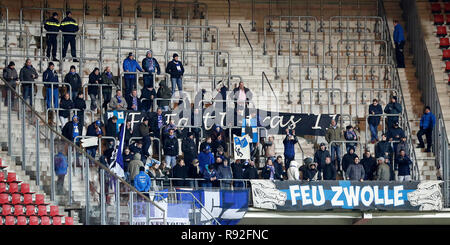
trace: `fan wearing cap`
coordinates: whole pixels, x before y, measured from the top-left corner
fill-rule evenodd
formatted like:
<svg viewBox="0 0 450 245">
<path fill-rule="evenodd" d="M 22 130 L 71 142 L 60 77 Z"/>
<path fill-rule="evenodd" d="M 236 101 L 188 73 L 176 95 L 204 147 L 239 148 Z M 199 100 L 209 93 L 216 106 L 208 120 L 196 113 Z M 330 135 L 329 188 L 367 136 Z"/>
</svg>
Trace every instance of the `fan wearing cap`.
<svg viewBox="0 0 450 245">
<path fill-rule="evenodd" d="M 60 30 L 60 26 L 58 18 L 58 13 L 54 12 L 50 18 L 45 21 L 44 28 L 48 32 L 46 35 L 47 43 L 46 41 L 47 46 L 46 51 L 46 55 L 49 60 L 50 56 L 50 52 L 52 55 L 52 60 L 55 61 L 59 61 L 56 59 L 57 45 L 57 37 L 58 33 Z"/>
<path fill-rule="evenodd" d="M 182 77 L 184 73 L 184 68 L 181 62 L 177 53 L 175 53 L 174 52 L 172 61 L 169 62 L 166 67 L 166 73 L 170 74 L 171 78 L 172 86 L 172 96 L 174 96 L 175 92 L 175 88 L 177 85 L 180 93 L 180 97 L 181 97 L 182 87 Z"/>
<path fill-rule="evenodd" d="M 69 83 L 71 87 L 71 93 L 72 99 L 75 99 L 79 91 L 81 91 L 82 85 L 81 77 L 79 75 L 76 71 L 76 68 L 73 64 L 70 68 L 70 72 L 65 75 L 64 80 L 65 83 Z M 69 91 L 69 88 L 67 88 L 67 91 Z"/>
<path fill-rule="evenodd" d="M 123 62 L 123 71 L 126 72 L 135 72 L 138 70 L 143 73 L 143 70 L 135 59 L 135 58 L 132 52 L 130 52 L 127 57 Z M 126 74 L 124 75 L 125 83 L 125 94 L 127 95 L 131 93 L 132 89 L 136 89 L 137 83 L 136 78 L 136 74 Z"/>
<path fill-rule="evenodd" d="M 63 47 L 62 54 L 63 60 L 66 56 L 67 50 L 70 43 L 71 52 L 71 55 L 73 59 L 73 62 L 78 62 L 78 59 L 76 59 L 76 34 L 71 34 L 79 31 L 78 23 L 77 25 L 76 21 L 72 18 L 72 14 L 70 10 L 66 12 L 66 16 L 62 21 L 60 27 L 61 31 L 64 33 L 63 36 Z"/>
<path fill-rule="evenodd" d="M 157 60 L 153 57 L 152 56 L 152 51 L 148 50 L 146 53 L 146 57 L 142 60 L 142 67 L 145 72 L 149 72 L 148 73 L 143 75 L 144 85 L 144 89 L 151 87 L 152 89 L 154 86 L 154 78 L 153 74 L 156 73 L 159 75 L 161 72 L 160 66 Z"/>
<path fill-rule="evenodd" d="M 10 85 L 15 89 L 16 88 L 16 84 L 18 84 L 18 74 L 16 69 L 15 68 L 15 63 L 12 61 L 10 61 L 9 65 L 5 68 L 3 70 L 3 77 L 6 81 Z M 5 96 L 5 105 L 7 105 L 7 102 L 8 98 L 9 97 Z M 5 86 L 7 92 L 9 87 L 7 86 Z M 12 106 L 14 101 L 13 99 L 12 99 L 11 98 Z"/>
<path fill-rule="evenodd" d="M 391 178 L 391 173 L 390 168 L 385 162 L 385 158 L 381 157 L 378 157 L 377 159 L 377 163 L 378 167 L 377 168 L 375 180 L 380 181 L 389 181 Z"/>
<path fill-rule="evenodd" d="M 391 99 L 390 103 L 386 105 L 385 110 L 384 108 L 384 113 L 389 114 L 398 114 L 402 113 L 402 107 L 397 101 L 397 96 L 392 96 Z M 398 123 L 398 116 L 388 116 L 387 119 L 387 123 L 388 131 L 397 121 Z"/>
<path fill-rule="evenodd" d="M 67 122 L 64 126 L 62 130 L 62 135 L 68 139 L 72 142 L 73 142 L 76 137 L 82 135 L 82 127 L 78 120 L 78 116 L 74 115 L 71 121 Z M 78 138 L 77 142 L 79 140 Z"/>
<path fill-rule="evenodd" d="M 47 70 L 43 73 L 43 81 L 45 82 L 49 82 L 54 83 L 52 87 L 52 84 L 45 84 L 46 92 L 47 109 L 52 108 L 58 108 L 58 96 L 59 98 L 58 91 L 58 85 L 59 81 L 58 76 L 56 71 L 54 70 L 55 66 L 53 62 L 49 62 Z"/>
</svg>

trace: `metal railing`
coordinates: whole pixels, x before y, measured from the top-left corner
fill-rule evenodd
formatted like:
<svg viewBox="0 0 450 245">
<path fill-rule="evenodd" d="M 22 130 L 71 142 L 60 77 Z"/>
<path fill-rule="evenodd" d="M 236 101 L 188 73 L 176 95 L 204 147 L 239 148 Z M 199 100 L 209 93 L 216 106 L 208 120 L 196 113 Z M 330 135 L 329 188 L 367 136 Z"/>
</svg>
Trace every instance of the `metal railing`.
<svg viewBox="0 0 450 245">
<path fill-rule="evenodd" d="M 266 81 L 269 86 L 269 89 L 270 87 L 272 93 L 275 98 L 276 102 L 276 108 L 278 112 L 279 110 L 279 101 L 277 96 L 267 76 L 265 72 L 263 70 L 262 75 L 262 91 L 264 94 L 264 83 L 265 85 L 264 81 Z"/>
<path fill-rule="evenodd" d="M 433 147 L 432 149 L 435 154 L 436 167 L 442 170 L 442 178 L 445 180 L 444 185 L 444 206 L 450 207 L 450 186 L 448 182 L 450 178 L 450 171 L 449 167 L 450 159 L 450 142 L 448 133 L 448 129 L 445 124 L 446 119 L 443 110 L 440 96 L 437 85 L 439 81 L 436 81 L 437 75 L 442 71 L 435 71 L 433 65 L 422 28 L 421 18 L 418 13 L 419 11 L 415 1 L 411 2 L 401 1 L 403 7 L 404 15 L 407 24 L 406 29 L 409 38 L 411 50 L 414 55 L 413 63 L 415 64 L 417 70 L 416 75 L 419 88 L 422 92 L 422 99 L 425 105 L 430 106 L 431 110 L 436 116 L 436 126 L 433 131 Z M 447 93 L 443 97 L 447 99 Z"/>
<path fill-rule="evenodd" d="M 125 186 L 133 191 L 138 191 L 115 174 L 107 167 L 87 154 L 84 150 L 79 147 L 59 133 L 56 129 L 48 124 L 45 119 L 41 117 L 39 113 L 35 111 L 13 87 L 2 78 L 0 78 L 8 89 L 8 114 L 7 118 L 8 146 L 8 152 L 9 156 L 16 156 L 18 151 L 21 156 L 22 162 L 22 169 L 31 166 L 33 171 L 34 169 L 30 158 L 33 154 L 32 150 L 36 150 L 36 175 L 39 175 L 39 182 L 45 191 L 49 194 L 52 201 L 58 201 L 60 205 L 66 205 L 68 193 L 66 194 L 56 193 L 55 186 L 56 178 L 54 162 L 55 157 L 55 140 L 59 139 L 59 143 L 56 147 L 63 151 L 64 146 L 71 147 L 80 155 L 94 163 L 95 169 L 104 171 L 109 174 L 116 183 L 122 182 Z M 80 192 L 74 192 L 73 200 L 84 208 L 86 214 L 84 223 L 89 225 L 92 218 L 91 205 L 98 203 L 89 192 L 90 184 L 99 183 L 90 181 L 89 168 L 86 168 L 84 180 L 76 179 L 71 179 L 69 184 L 75 185 L 79 188 L 85 188 L 84 197 L 75 194 Z M 14 140 L 21 140 L 21 147 L 14 147 L 18 144 L 13 142 L 13 132 L 18 129 L 13 130 L 11 110 L 11 103 L 12 93 L 17 97 L 16 103 L 19 103 L 22 108 L 20 117 L 18 123 L 22 125 L 22 131 L 20 135 L 15 134 Z M 35 144 L 36 148 L 27 146 L 27 142 L 34 135 L 36 136 L 36 142 L 49 139 L 50 143 L 49 161 L 41 161 L 45 148 L 41 150 L 39 142 Z M 36 134 L 30 134 L 26 130 L 27 121 L 31 121 L 31 126 L 37 125 L 33 130 L 36 130 Z M 137 194 L 147 201 L 154 203 L 141 193 Z M 50 135 L 47 139 L 43 130 L 50 130 Z M 163 212 L 166 211 L 156 204 L 154 205 Z M 31 113 L 24 114 L 26 107 Z M 46 184 L 42 186 L 43 182 L 40 180 L 46 180 Z M 52 184 L 48 183 L 50 180 Z"/>
<path fill-rule="evenodd" d="M 303 106 L 305 104 L 303 98 L 303 93 L 309 91 L 310 99 L 309 110 L 308 114 L 314 114 L 312 106 L 313 106 L 313 91 L 317 91 L 318 96 L 317 99 L 317 105 L 322 105 L 320 102 L 320 91 L 325 91 L 327 94 L 328 113 L 331 114 L 342 114 L 343 112 L 343 104 L 342 93 L 341 89 L 337 88 L 305 88 L 300 91 L 301 113 L 304 113 Z M 339 103 L 339 113 L 332 113 L 331 110 L 332 98 L 334 97 L 334 93 L 339 93 L 340 102 Z"/>
<path fill-rule="evenodd" d="M 321 80 L 327 80 L 331 80 L 331 88 L 334 89 L 334 72 L 332 64 L 320 64 L 290 63 L 288 66 L 288 104 L 291 104 L 292 102 L 290 99 L 291 83 L 292 78 L 291 77 L 291 67 L 299 67 L 299 87 L 301 92 L 302 90 L 304 85 L 303 84 L 304 80 L 311 81 L 311 87 L 313 87 L 313 80 L 315 80 L 317 84 L 317 89 L 318 87 L 317 93 L 318 99 L 319 97 Z M 331 71 L 331 76 L 329 79 L 325 78 L 326 68 L 329 68 Z M 311 69 L 314 69 L 318 72 L 316 73 L 317 77 L 311 75 Z M 306 73 L 305 80 L 303 77 L 303 72 L 302 68 L 306 68 Z M 331 103 L 334 104 L 334 98 L 332 95 L 331 99 Z M 300 98 L 297 104 L 301 104 L 301 93 L 300 94 Z M 326 87 L 326 85 L 323 86 Z"/>
<path fill-rule="evenodd" d="M 267 32 L 271 33 L 276 26 L 277 25 L 272 25 L 272 20 L 274 19 L 278 20 L 278 24 L 277 33 L 274 34 L 275 36 L 278 35 L 278 40 L 286 39 L 282 37 L 282 23 L 286 18 L 287 20 L 286 32 L 294 32 L 295 28 L 293 28 L 292 19 L 296 19 L 297 27 L 298 31 L 296 36 L 298 41 L 302 40 L 301 32 L 314 32 L 314 36 L 313 40 L 317 40 L 317 18 L 314 16 L 278 16 L 270 15 L 264 17 L 264 34 L 263 51 L 263 55 L 267 55 Z M 310 25 L 310 21 L 314 22 L 314 27 L 313 31 L 311 31 Z M 302 28 L 302 22 L 304 21 L 305 28 Z M 293 35 L 289 34 L 290 41 Z M 309 37 L 304 40 L 309 40 Z M 267 23 L 268 27 L 265 27 Z M 268 22 L 265 20 L 268 19 Z M 295 37 L 295 32 L 294 35 Z"/>
<path fill-rule="evenodd" d="M 240 35 L 241 37 L 241 30 L 244 35 L 251 50 L 251 58 L 252 66 L 251 75 L 253 75 L 254 69 L 254 51 L 253 46 L 252 46 L 250 41 L 241 23 L 238 23 L 238 47 L 240 47 L 241 40 Z"/>
<path fill-rule="evenodd" d="M 385 104 L 389 103 L 389 99 L 391 95 L 398 95 L 399 93 L 397 89 L 395 88 L 365 88 L 363 85 L 363 88 L 357 88 L 356 91 L 356 114 L 358 118 L 359 112 L 359 108 L 360 104 L 366 105 L 368 100 L 370 105 L 371 102 L 372 104 L 373 99 L 376 99 L 374 95 L 377 90 L 378 92 L 378 97 L 377 95 L 378 104 L 383 104 L 382 99 L 381 92 L 385 92 L 385 97 L 386 99 L 384 100 Z M 370 95 L 368 99 L 365 99 L 364 92 L 366 91 L 371 94 Z M 361 93 L 361 99 L 358 99 L 358 94 Z M 366 115 L 366 113 L 363 114 Z"/>
<path fill-rule="evenodd" d="M 218 40 L 220 40 L 220 32 L 218 26 L 211 26 L 189 25 L 166 24 L 152 24 L 150 27 L 150 34 L 149 32 L 150 38 L 149 40 L 150 44 L 150 49 L 152 49 L 152 42 L 156 40 L 155 27 L 166 27 L 166 49 L 169 48 L 169 41 L 173 41 L 173 38 L 171 28 L 182 28 L 183 32 L 182 45 L 182 49 L 186 49 L 186 42 L 191 42 L 190 37 L 186 38 L 189 33 L 189 29 L 200 29 L 200 39 L 201 43 L 210 41 L 212 44 L 215 40 L 217 50 L 221 49 L 220 48 L 220 43 Z M 217 40 L 211 39 L 208 41 L 207 35 L 206 33 L 210 31 L 210 29 L 216 30 Z M 199 46 L 202 48 L 202 45 Z"/>
<path fill-rule="evenodd" d="M 294 43 L 298 43 L 297 48 L 298 46 L 298 55 L 301 55 L 301 43 L 306 42 L 307 44 L 307 59 L 306 63 L 309 64 L 316 64 L 320 65 L 325 63 L 325 57 L 324 40 L 317 39 L 311 40 L 313 39 L 303 40 L 284 39 L 280 39 L 276 41 L 276 57 L 275 62 L 276 60 L 275 71 L 275 79 L 279 79 L 279 64 L 278 66 L 279 60 L 279 56 L 281 56 L 281 43 L 284 42 L 289 42 L 289 56 L 288 67 L 292 62 L 292 56 L 293 58 L 292 51 L 292 44 Z M 318 42 L 322 44 L 322 55 L 320 56 L 317 52 L 317 46 Z M 318 57 L 316 62 L 312 62 L 311 56 L 316 56 Z M 320 57 L 322 57 L 322 61 L 320 61 Z M 312 43 L 314 44 L 312 48 L 311 49 Z M 310 52 L 313 51 L 312 53 Z M 303 62 L 298 62 L 301 63 Z"/>
</svg>

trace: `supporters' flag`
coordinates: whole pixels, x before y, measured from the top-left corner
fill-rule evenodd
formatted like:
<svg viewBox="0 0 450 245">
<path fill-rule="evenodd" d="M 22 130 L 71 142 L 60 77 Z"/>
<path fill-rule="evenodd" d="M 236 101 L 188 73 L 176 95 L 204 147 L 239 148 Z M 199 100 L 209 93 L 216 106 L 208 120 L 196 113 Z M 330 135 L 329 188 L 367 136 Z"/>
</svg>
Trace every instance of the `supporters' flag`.
<svg viewBox="0 0 450 245">
<path fill-rule="evenodd" d="M 119 146 L 115 148 L 115 149 L 112 155 L 112 161 L 109 167 L 111 171 L 117 175 L 122 178 L 124 178 L 124 164 L 122 154 L 124 145 L 125 135 L 125 124 L 122 124 L 120 128 L 119 139 Z M 126 117 L 125 120 L 126 122 Z"/>
</svg>

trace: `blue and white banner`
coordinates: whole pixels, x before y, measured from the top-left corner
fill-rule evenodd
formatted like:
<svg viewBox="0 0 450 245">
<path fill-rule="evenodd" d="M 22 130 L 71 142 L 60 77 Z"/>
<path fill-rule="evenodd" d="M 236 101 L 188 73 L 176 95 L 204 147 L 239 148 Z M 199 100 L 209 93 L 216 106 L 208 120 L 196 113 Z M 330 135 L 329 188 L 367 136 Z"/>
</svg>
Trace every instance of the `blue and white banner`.
<svg viewBox="0 0 450 245">
<path fill-rule="evenodd" d="M 122 178 L 124 178 L 125 174 L 124 173 L 124 164 L 122 154 L 125 143 L 125 132 L 126 132 L 125 128 L 125 124 L 122 124 L 120 128 L 119 139 L 119 145 L 114 147 L 116 148 L 115 149 L 111 157 L 112 162 L 111 163 L 109 167 L 111 171 L 117 175 Z"/>
<path fill-rule="evenodd" d="M 164 210 L 167 210 L 166 219 L 167 224 L 172 225 L 214 225 L 218 224 L 225 225 L 236 225 L 243 218 L 248 209 L 248 201 L 249 194 L 247 189 L 239 190 L 194 190 L 184 189 L 179 191 L 168 199 L 169 195 L 163 191 L 149 194 L 155 203 Z M 148 217 L 149 219 L 149 224 L 163 224 L 163 212 L 155 206 L 150 204 L 146 205 L 143 201 L 133 203 L 134 210 L 133 217 L 133 224 L 141 225 L 145 225 Z M 149 210 L 148 216 L 147 209 Z"/>
<path fill-rule="evenodd" d="M 250 143 L 250 139 L 247 135 L 242 137 L 241 137 L 234 135 L 233 134 L 234 140 L 234 158 L 237 159 L 250 159 L 250 146 L 249 141 Z"/>
<path fill-rule="evenodd" d="M 290 181 L 281 181 L 273 182 L 269 180 L 251 180 L 252 187 L 253 203 L 255 208 L 271 209 L 279 211 L 325 210 L 334 209 L 384 210 L 441 210 L 443 205 L 441 189 L 440 185 L 443 181 L 431 181 L 421 182 L 413 181 L 409 182 L 381 181 L 369 181 L 365 182 L 351 181 L 322 181 L 312 182 Z"/>
</svg>

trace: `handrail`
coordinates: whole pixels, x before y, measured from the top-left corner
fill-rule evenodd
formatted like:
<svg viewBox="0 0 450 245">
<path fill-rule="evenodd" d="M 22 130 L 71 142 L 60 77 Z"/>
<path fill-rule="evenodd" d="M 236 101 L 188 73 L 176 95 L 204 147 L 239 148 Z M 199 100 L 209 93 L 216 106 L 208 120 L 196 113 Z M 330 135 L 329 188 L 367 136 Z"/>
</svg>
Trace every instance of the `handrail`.
<svg viewBox="0 0 450 245">
<path fill-rule="evenodd" d="M 252 68 L 251 73 L 253 76 L 254 66 L 254 54 L 253 56 L 254 50 L 245 31 L 242 26 L 241 23 L 238 23 L 238 47 L 240 47 L 240 37 L 241 29 L 251 49 L 252 63 Z"/>
<path fill-rule="evenodd" d="M 54 134 L 71 147 L 76 149 L 79 152 L 85 155 L 90 160 L 99 168 L 102 169 L 119 181 L 132 190 L 136 192 L 144 199 L 148 201 L 154 205 L 163 212 L 167 212 L 163 208 L 158 205 L 151 200 L 125 181 L 125 180 L 118 176 L 114 173 L 108 168 L 98 161 L 93 158 L 84 150 L 80 147 L 74 144 L 70 140 L 66 138 L 46 122 L 32 106 L 28 104 L 22 96 L 18 93 L 16 91 L 2 76 L 0 79 L 18 99 L 25 106 L 32 112 L 43 125 L 45 127 L 53 134 Z"/>
<path fill-rule="evenodd" d="M 394 57 L 394 48 L 391 37 L 389 25 L 387 19 L 383 2 L 383 1 L 378 0 L 380 7 L 379 6 L 380 15 L 382 16 L 384 24 L 383 30 L 385 31 L 386 39 L 390 45 L 388 45 L 390 61 L 394 64 L 396 64 Z M 406 124 L 405 124 L 408 135 L 412 136 L 412 132 L 407 111 L 401 84 L 400 79 L 398 72 L 398 69 L 394 69 L 395 71 L 393 75 L 394 76 L 393 80 L 397 82 L 401 98 L 401 102 L 403 109 L 402 111 L 405 118 Z M 420 174 L 415 151 L 412 151 L 413 157 L 414 166 L 413 171 L 413 178 L 420 181 Z M 414 145 L 412 140 L 409 136 L 407 140 L 410 148 L 414 149 Z M 422 38 L 423 43 L 421 47 L 425 49 L 427 55 L 428 53 L 425 43 Z M 415 1 L 413 1 L 410 6 L 415 5 Z M 438 105 L 440 105 L 438 96 L 436 97 L 438 101 Z M 408 25 L 408 30 L 410 30 L 411 25 Z M 431 73 L 427 74 L 434 74 L 431 67 Z M 431 77 L 432 83 L 434 83 L 433 77 Z M 420 21 L 417 17 L 416 21 Z M 421 74 L 419 75 L 425 75 L 425 73 Z M 410 34 L 412 32 L 407 32 Z M 418 62 L 421 63 L 422 60 Z M 438 111 L 441 113 L 443 111 Z M 420 25 L 419 28 L 420 31 Z M 423 38 L 423 36 L 420 37 Z M 420 79 L 417 80 L 420 81 Z M 436 138 L 433 139 L 436 140 Z"/>
<path fill-rule="evenodd" d="M 263 70 L 262 75 L 262 92 L 264 92 L 264 82 L 265 80 L 268 84 L 276 100 L 277 111 L 280 111 L 278 110 L 279 108 L 279 103 L 276 93 L 275 93 L 273 88 L 265 72 Z"/>
</svg>

